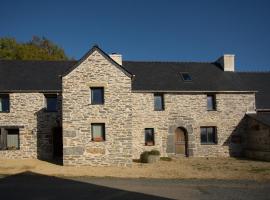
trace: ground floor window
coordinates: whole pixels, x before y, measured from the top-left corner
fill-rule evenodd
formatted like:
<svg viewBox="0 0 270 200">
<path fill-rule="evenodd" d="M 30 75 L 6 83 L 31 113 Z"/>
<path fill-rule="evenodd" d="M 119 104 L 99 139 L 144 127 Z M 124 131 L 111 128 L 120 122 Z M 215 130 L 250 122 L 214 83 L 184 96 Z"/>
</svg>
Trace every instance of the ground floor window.
<svg viewBox="0 0 270 200">
<path fill-rule="evenodd" d="M 97 142 L 101 141 L 105 141 L 105 124 L 103 123 L 92 123 L 91 126 L 92 141 L 97 141 Z"/>
<path fill-rule="evenodd" d="M 20 144 L 19 143 L 19 129 L 11 129 L 1 128 L 0 135 L 0 149 L 3 150 L 14 150 L 19 149 Z"/>
<path fill-rule="evenodd" d="M 202 127 L 200 128 L 201 132 L 201 144 L 216 144 L 217 142 L 217 138 L 216 127 Z"/>
<path fill-rule="evenodd" d="M 154 128 L 145 128 L 145 145 L 147 146 L 151 146 L 155 145 L 154 134 Z"/>
</svg>

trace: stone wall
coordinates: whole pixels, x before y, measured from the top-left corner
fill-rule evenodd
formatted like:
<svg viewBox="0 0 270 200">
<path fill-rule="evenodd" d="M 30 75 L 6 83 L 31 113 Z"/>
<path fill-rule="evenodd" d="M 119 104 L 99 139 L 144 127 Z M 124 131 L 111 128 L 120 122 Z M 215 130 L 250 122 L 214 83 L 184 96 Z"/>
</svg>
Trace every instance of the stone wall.
<svg viewBox="0 0 270 200">
<path fill-rule="evenodd" d="M 63 159 L 64 165 L 82 165 L 105 166 L 109 165 L 124 166 L 130 165 L 132 161 L 132 134 L 131 129 L 132 125 L 131 90 L 131 79 L 113 63 L 102 55 L 99 51 L 96 50 L 70 73 L 63 77 L 63 141 L 64 151 Z M 106 140 L 102 142 L 93 142 L 91 136 L 91 123 L 105 123 Z M 91 105 L 90 100 L 90 87 L 104 87 L 104 97 L 105 101 L 104 105 Z"/>
<path fill-rule="evenodd" d="M 43 93 L 10 93 L 10 112 L 6 113 L 0 113 L 0 127 L 19 127 L 19 132 L 20 150 L 0 150 L 0 158 L 34 158 L 47 159 L 52 157 L 52 127 L 57 126 L 57 118 L 59 117 L 60 111 L 57 113 L 48 113 L 44 112 L 45 100 Z"/>
<path fill-rule="evenodd" d="M 247 137 L 246 150 L 245 152 L 247 157 L 249 158 L 261 160 L 270 161 L 270 127 L 263 124 L 249 117 L 248 118 L 248 126 Z"/>
<path fill-rule="evenodd" d="M 174 132 L 177 127 L 182 127 L 187 131 L 188 137 L 188 152 L 189 156 L 241 156 L 243 152 L 242 147 L 245 141 L 244 131 L 245 123 L 244 117 L 246 112 L 254 110 L 255 100 L 254 94 L 243 94 L 221 93 L 216 95 L 217 111 L 207 111 L 207 94 L 184 94 L 168 93 L 164 94 L 165 110 L 163 111 L 154 111 L 154 97 L 153 93 L 142 93 L 136 92 L 132 94 L 132 112 L 133 154 L 133 158 L 139 158 L 140 153 L 146 150 L 156 149 L 160 151 L 163 157 L 174 153 Z M 217 144 L 213 145 L 201 145 L 200 140 L 200 126 L 217 126 Z M 145 128 L 155 128 L 155 146 L 145 146 L 144 131 Z M 231 138 L 236 138 L 238 139 L 231 140 Z"/>
</svg>

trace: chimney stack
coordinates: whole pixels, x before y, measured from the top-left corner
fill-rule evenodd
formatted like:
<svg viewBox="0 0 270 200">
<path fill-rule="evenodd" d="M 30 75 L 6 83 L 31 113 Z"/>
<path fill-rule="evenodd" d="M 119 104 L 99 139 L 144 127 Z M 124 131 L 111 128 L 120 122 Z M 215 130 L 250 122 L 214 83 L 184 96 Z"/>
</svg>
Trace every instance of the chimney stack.
<svg viewBox="0 0 270 200">
<path fill-rule="evenodd" d="M 231 54 L 224 54 L 224 55 L 217 60 L 217 61 L 222 67 L 224 71 L 229 71 L 234 72 L 235 70 L 235 55 Z"/>
<path fill-rule="evenodd" d="M 109 55 L 115 62 L 122 66 L 122 55 L 117 53 L 113 53 Z"/>
</svg>

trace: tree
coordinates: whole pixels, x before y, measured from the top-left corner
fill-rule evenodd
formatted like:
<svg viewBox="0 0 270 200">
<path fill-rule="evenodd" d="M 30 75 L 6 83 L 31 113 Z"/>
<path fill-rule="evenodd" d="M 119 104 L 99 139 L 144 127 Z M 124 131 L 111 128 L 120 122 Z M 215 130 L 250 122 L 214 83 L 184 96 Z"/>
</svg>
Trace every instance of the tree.
<svg viewBox="0 0 270 200">
<path fill-rule="evenodd" d="M 16 39 L 9 37 L 0 38 L 0 59 L 11 60 L 69 60 L 68 56 L 65 53 L 64 49 L 60 47 L 48 39 L 44 37 L 41 38 L 37 36 L 33 36 L 31 40 L 27 42 L 23 43 L 24 42 L 17 42 Z"/>
</svg>

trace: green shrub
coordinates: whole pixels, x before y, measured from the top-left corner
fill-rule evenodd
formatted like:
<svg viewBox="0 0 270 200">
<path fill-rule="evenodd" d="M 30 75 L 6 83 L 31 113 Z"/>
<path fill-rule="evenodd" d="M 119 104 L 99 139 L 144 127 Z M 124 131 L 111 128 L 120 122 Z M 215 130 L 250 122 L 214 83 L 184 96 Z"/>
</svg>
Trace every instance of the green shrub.
<svg viewBox="0 0 270 200">
<path fill-rule="evenodd" d="M 141 163 L 147 163 L 148 161 L 149 152 L 148 151 L 144 151 L 140 156 L 140 159 Z"/>
<path fill-rule="evenodd" d="M 151 150 L 149 153 L 149 155 L 155 155 L 160 156 L 160 152 L 157 150 Z"/>
</svg>

